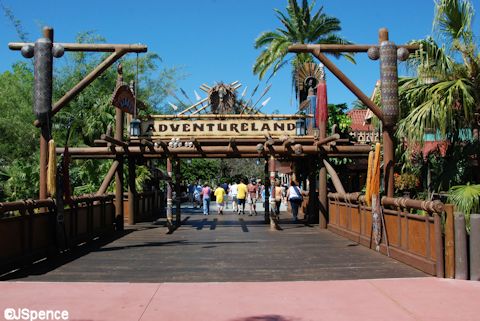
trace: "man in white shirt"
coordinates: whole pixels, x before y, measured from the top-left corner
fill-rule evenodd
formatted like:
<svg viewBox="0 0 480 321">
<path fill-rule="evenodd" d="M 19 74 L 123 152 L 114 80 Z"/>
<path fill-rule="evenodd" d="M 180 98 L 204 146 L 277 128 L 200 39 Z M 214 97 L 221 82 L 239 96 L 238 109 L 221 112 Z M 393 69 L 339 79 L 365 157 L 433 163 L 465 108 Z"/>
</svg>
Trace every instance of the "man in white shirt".
<svg viewBox="0 0 480 321">
<path fill-rule="evenodd" d="M 232 200 L 233 210 L 234 212 L 238 212 L 237 194 L 238 194 L 238 186 L 236 182 L 235 182 L 230 186 L 229 195 Z"/>
</svg>

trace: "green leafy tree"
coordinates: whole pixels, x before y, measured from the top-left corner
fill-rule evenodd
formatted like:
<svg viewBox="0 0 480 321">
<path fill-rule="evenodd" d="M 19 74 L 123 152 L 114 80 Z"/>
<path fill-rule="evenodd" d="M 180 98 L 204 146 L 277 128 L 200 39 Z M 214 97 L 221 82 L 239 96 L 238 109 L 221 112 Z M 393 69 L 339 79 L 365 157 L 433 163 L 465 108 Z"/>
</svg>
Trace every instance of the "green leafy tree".
<svg viewBox="0 0 480 321">
<path fill-rule="evenodd" d="M 38 168 L 38 129 L 33 125 L 34 117 L 32 110 L 32 97 L 33 77 L 30 65 L 24 62 L 14 64 L 12 71 L 7 71 L 0 75 L 0 109 L 2 112 L 2 117 L 0 117 L 0 131 L 2 134 L 0 141 L 0 199 L 12 200 L 28 198 L 34 197 L 38 184 L 38 175 L 33 174 L 33 169 Z"/>
<path fill-rule="evenodd" d="M 263 32 L 255 41 L 255 49 L 262 49 L 262 51 L 256 60 L 252 71 L 262 79 L 268 70 L 272 69 L 271 77 L 281 68 L 285 66 L 289 61 L 286 57 L 289 46 L 295 43 L 332 44 L 348 44 L 349 42 L 337 34 L 341 29 L 339 19 L 325 14 L 322 7 L 314 12 L 314 2 L 310 4 L 307 0 L 303 0 L 300 7 L 296 0 L 289 0 L 285 13 L 278 9 L 274 9 L 281 26 L 274 31 Z M 292 59 L 293 75 L 298 67 L 304 63 L 313 61 L 311 54 L 302 53 L 297 55 Z M 353 62 L 353 57 L 349 54 L 335 54 L 335 56 L 343 56 Z"/>
<path fill-rule="evenodd" d="M 31 64 L 24 61 L 14 65 L 13 70 L 0 74 L 0 108 L 3 114 L 0 120 L 0 129 L 3 134 L 0 143 L 0 200 L 11 200 L 38 197 L 38 129 L 33 125 L 34 115 L 32 111 L 33 75 Z M 67 140 L 67 127 L 72 125 L 69 146 L 89 146 L 105 132 L 108 126 L 114 124 L 115 109 L 111 104 L 112 94 L 116 84 L 117 74 L 115 68 L 109 68 L 54 117 L 52 134 L 57 145 L 64 145 Z M 122 59 L 125 82 L 136 78 L 136 68 L 138 63 L 138 95 L 148 108 L 141 113 L 156 113 L 164 107 L 165 99 L 174 88 L 178 69 L 174 68 L 161 68 L 161 58 L 156 54 L 150 53 L 137 57 L 127 56 Z M 105 54 L 79 52 L 69 52 L 62 59 L 54 75 L 54 102 L 82 79 L 105 58 Z M 111 161 L 93 160 L 73 160 L 70 175 L 75 194 L 79 194 L 96 192 L 111 165 Z M 76 42 L 87 43 L 100 43 L 106 40 L 92 32 L 80 33 Z M 137 183 L 141 186 L 149 177 L 142 168 L 138 168 Z"/>
<path fill-rule="evenodd" d="M 348 108 L 346 103 L 341 104 L 328 104 L 328 120 L 327 131 L 331 131 L 334 125 L 336 125 L 338 130 L 343 134 L 346 135 L 349 128 L 351 124 L 351 118 L 346 115 L 346 112 Z"/>
<path fill-rule="evenodd" d="M 221 167 L 220 160 L 216 159 L 209 159 L 197 158 L 190 161 L 192 162 L 183 161 L 181 167 L 181 171 L 182 179 L 189 182 L 193 182 L 199 180 L 203 182 L 212 182 L 217 180 L 221 178 Z"/>
</svg>

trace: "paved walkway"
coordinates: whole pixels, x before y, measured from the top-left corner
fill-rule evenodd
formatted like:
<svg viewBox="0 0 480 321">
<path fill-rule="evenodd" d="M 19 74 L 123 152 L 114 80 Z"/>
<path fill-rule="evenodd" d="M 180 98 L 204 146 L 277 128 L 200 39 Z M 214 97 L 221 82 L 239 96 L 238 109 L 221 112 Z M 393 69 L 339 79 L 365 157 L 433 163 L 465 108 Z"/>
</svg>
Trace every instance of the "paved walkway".
<svg viewBox="0 0 480 321">
<path fill-rule="evenodd" d="M 480 297 L 480 282 L 459 281 L 433 278 L 414 278 L 412 279 L 389 279 L 333 281 L 211 283 L 66 283 L 4 282 L 0 283 L 0 313 L 9 309 L 51 310 L 68 311 L 70 320 L 121 321 L 148 320 L 261 321 L 315 321 L 319 320 L 342 321 L 479 321 L 480 307 L 478 301 Z"/>
<path fill-rule="evenodd" d="M 122 237 L 104 241 L 100 240 L 78 248 L 71 254 L 57 260 L 40 262 L 29 269 L 6 276 L 0 284 L 0 319 L 19 309 L 68 311 L 70 320 L 192 320 L 253 321 L 366 320 L 467 321 L 480 320 L 480 282 L 447 280 L 428 277 L 419 271 L 315 226 L 291 223 L 287 214 L 282 214 L 281 231 L 272 231 L 263 222 L 263 216 L 240 216 L 232 213 L 204 216 L 198 210 L 184 209 L 184 224 L 172 234 L 161 224 L 143 223 L 130 228 Z"/>
</svg>

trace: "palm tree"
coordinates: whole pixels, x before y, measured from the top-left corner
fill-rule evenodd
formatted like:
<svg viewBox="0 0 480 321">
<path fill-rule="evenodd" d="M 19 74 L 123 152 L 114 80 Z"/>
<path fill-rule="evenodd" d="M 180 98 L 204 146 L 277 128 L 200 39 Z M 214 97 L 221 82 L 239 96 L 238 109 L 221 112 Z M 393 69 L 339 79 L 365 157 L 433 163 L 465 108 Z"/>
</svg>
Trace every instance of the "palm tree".
<svg viewBox="0 0 480 321">
<path fill-rule="evenodd" d="M 408 139 L 410 147 L 422 144 L 427 133 L 433 133 L 437 140 L 447 138 L 450 142 L 449 151 L 463 153 L 463 148 L 457 148 L 465 144 L 465 129 L 479 127 L 476 119 L 480 106 L 480 75 L 479 71 L 480 57 L 473 33 L 471 24 L 474 13 L 472 4 L 467 0 L 439 0 L 436 4 L 436 12 L 433 25 L 438 39 L 444 40 L 445 44 L 441 47 L 431 36 L 426 39 L 413 42 L 420 45 L 420 49 L 408 61 L 409 66 L 415 68 L 416 73 L 414 77 L 404 78 L 399 81 L 399 89 L 401 113 L 401 120 L 398 127 L 397 137 Z"/>
<path fill-rule="evenodd" d="M 260 79 L 264 77 L 268 70 L 272 68 L 272 76 L 281 68 L 286 65 L 289 61 L 286 57 L 288 50 L 288 46 L 294 43 L 335 44 L 348 44 L 351 43 L 336 34 L 341 31 L 340 22 L 337 18 L 325 14 L 322 7 L 312 15 L 314 3 L 309 4 L 307 0 L 303 0 L 301 8 L 298 4 L 296 0 L 289 0 L 286 9 L 286 14 L 282 12 L 278 9 L 274 9 L 278 18 L 283 26 L 273 31 L 268 31 L 261 34 L 255 41 L 255 49 L 264 48 L 256 60 L 253 69 L 254 74 L 258 74 Z M 292 59 L 293 73 L 301 65 L 306 62 L 312 62 L 312 57 L 310 54 L 302 53 L 297 55 Z M 335 54 L 336 58 L 341 55 L 354 62 L 352 55 L 348 54 Z"/>
<path fill-rule="evenodd" d="M 442 0 L 436 3 L 436 11 L 434 26 L 440 37 L 446 41 L 447 48 L 439 46 L 432 37 L 419 41 L 414 41 L 422 47 L 409 61 L 409 65 L 416 67 L 417 77 L 405 78 L 400 81 L 400 96 L 404 114 L 408 113 L 399 125 L 399 137 L 406 137 L 410 140 L 422 142 L 425 134 L 428 130 L 438 131 L 443 138 L 450 134 L 449 139 L 453 139 L 460 129 L 475 126 L 475 114 L 480 106 L 479 91 L 480 87 L 479 68 L 480 60 L 474 40 L 471 24 L 473 16 L 473 8 L 470 2 L 466 0 Z M 456 59 L 460 57 L 463 63 L 459 63 Z"/>
</svg>

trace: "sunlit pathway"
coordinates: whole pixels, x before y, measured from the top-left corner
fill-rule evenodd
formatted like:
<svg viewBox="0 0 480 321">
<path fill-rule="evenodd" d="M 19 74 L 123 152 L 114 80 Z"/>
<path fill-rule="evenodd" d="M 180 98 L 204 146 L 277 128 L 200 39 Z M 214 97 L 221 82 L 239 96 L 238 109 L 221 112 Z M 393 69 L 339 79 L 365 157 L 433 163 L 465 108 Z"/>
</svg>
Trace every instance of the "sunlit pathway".
<svg viewBox="0 0 480 321">
<path fill-rule="evenodd" d="M 126 234 L 108 243 L 99 241 L 91 245 L 80 248 L 71 255 L 49 262 L 38 263 L 31 269 L 9 276 L 10 279 L 19 279 L 23 281 L 86 281 L 131 282 L 180 282 L 289 281 L 357 279 L 412 277 L 424 277 L 424 273 L 359 245 L 325 230 L 319 230 L 318 226 L 307 226 L 301 223 L 293 224 L 285 211 L 281 216 L 281 231 L 271 231 L 269 226 L 263 223 L 263 212 L 256 216 L 238 215 L 227 211 L 222 215 L 211 214 L 207 216 L 202 215 L 199 209 L 183 208 L 183 225 L 170 235 L 164 224 L 142 223 L 129 228 Z"/>
<path fill-rule="evenodd" d="M 211 283 L 70 283 L 4 282 L 0 283 L 0 310 L 26 308 L 33 310 L 49 309 L 67 311 L 71 320 L 139 320 L 143 321 L 156 320 L 255 321 L 314 321 L 318 320 L 339 321 L 432 321 L 476 321 L 480 312 L 478 301 L 480 294 L 480 282 L 475 282 L 429 278 L 416 278 L 412 279 L 399 279 L 334 281 Z"/>
</svg>

